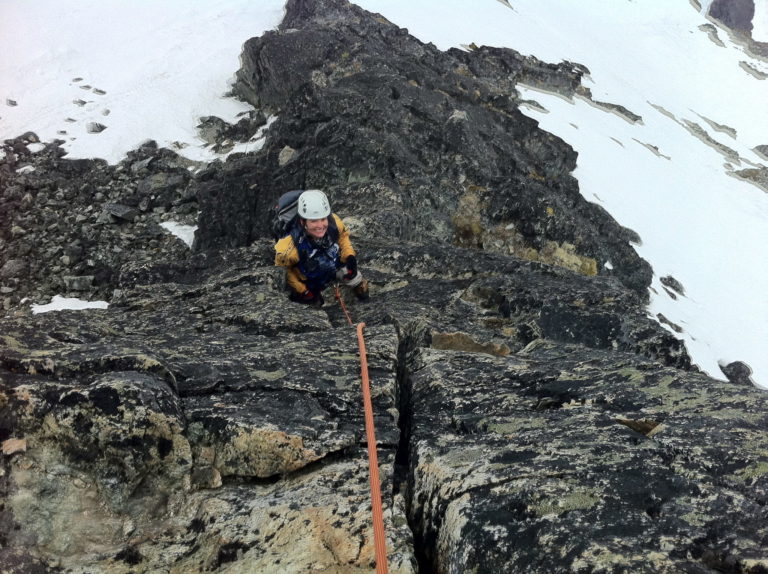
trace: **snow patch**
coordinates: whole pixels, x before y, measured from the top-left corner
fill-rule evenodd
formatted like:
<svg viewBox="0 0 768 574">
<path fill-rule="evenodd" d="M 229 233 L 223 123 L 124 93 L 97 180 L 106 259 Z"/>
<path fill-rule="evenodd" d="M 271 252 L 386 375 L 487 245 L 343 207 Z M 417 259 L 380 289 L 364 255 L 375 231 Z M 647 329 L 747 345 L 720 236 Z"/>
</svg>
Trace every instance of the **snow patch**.
<svg viewBox="0 0 768 574">
<path fill-rule="evenodd" d="M 161 222 L 160 226 L 167 230 L 168 232 L 182 240 L 187 246 L 191 248 L 193 244 L 195 231 L 197 230 L 197 226 L 186 225 L 171 221 Z"/>
<path fill-rule="evenodd" d="M 753 24 L 752 35 L 753 40 L 760 42 L 768 42 L 768 0 L 754 0 L 755 8 L 755 14 L 752 23 Z"/>
<path fill-rule="evenodd" d="M 45 313 L 53 311 L 70 310 L 101 309 L 108 309 L 108 303 L 104 301 L 87 301 L 76 298 L 69 298 L 58 295 L 54 295 L 50 303 L 42 305 L 31 304 L 31 309 L 33 314 Z"/>
</svg>

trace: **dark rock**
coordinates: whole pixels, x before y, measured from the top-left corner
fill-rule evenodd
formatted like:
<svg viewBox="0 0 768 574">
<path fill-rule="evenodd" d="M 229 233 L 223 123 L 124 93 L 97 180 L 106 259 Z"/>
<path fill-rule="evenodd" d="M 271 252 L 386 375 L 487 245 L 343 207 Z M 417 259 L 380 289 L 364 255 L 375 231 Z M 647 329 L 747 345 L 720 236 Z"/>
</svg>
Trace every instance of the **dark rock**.
<svg viewBox="0 0 768 574">
<path fill-rule="evenodd" d="M 64 276 L 63 279 L 65 287 L 69 291 L 88 291 L 94 280 L 94 276 Z"/>
<path fill-rule="evenodd" d="M 750 366 L 740 361 L 736 361 L 726 364 L 720 364 L 720 369 L 730 382 L 736 384 L 741 385 L 756 386 L 752 378 L 751 377 L 753 372 Z"/>
<path fill-rule="evenodd" d="M 31 155 L 26 145 L 37 140 L 37 136 L 30 132 L 6 142 L 5 150 L 19 150 L 0 163 L 3 184 L 0 188 L 0 210 L 10 216 L 0 218 L 0 241 L 10 241 L 7 247 L 0 244 L 0 268 L 10 259 L 26 261 L 27 272 L 16 278 L 15 291 L 10 297 L 10 306 L 16 306 L 23 298 L 32 296 L 38 303 L 60 292 L 64 284 L 62 276 L 92 275 L 96 278 L 90 289 L 80 293 L 85 298 L 108 299 L 114 287 L 115 271 L 127 260 L 147 261 L 163 253 L 184 257 L 187 247 L 157 228 L 163 217 L 192 225 L 197 215 L 196 196 L 187 188 L 190 177 L 185 160 L 179 160 L 173 152 L 148 144 L 130 153 L 124 163 L 112 167 L 102 160 L 66 160 L 60 142 L 47 143 L 42 151 Z M 133 218 L 129 232 L 121 225 L 103 225 L 115 221 L 114 216 L 94 209 L 101 203 L 116 203 L 115 213 Z M 26 174 L 15 173 L 16 166 L 7 162 L 21 158 L 36 170 Z M 129 183 L 127 174 L 134 175 L 130 168 L 142 161 L 144 166 Z M 153 212 L 155 205 L 161 206 L 164 212 Z M 145 185 L 142 192 L 136 191 L 143 180 Z M 61 260 L 65 254 L 70 260 Z"/>
<path fill-rule="evenodd" d="M 678 280 L 671 276 L 665 276 L 660 278 L 660 282 L 666 287 L 670 289 L 679 295 L 684 296 L 685 294 L 685 290 L 682 284 Z"/>
<path fill-rule="evenodd" d="M 708 15 L 721 22 L 727 27 L 737 31 L 750 33 L 753 28 L 752 20 L 755 14 L 755 5 L 753 0 L 713 0 L 710 5 L 708 11 Z"/>
<path fill-rule="evenodd" d="M 485 48 L 469 52 L 443 52 L 424 44 L 388 22 L 369 19 L 358 6 L 328 1 L 318 6 L 292 1 L 280 30 L 246 42 L 234 91 L 258 107 L 278 114 L 261 152 L 216 166 L 200 178 L 199 196 L 202 213 L 196 249 L 245 245 L 268 234 L 263 216 L 282 190 L 317 187 L 327 190 L 335 207 L 360 220 L 360 235 L 443 241 L 447 236 L 459 243 L 561 265 L 589 274 L 614 275 L 642 295 L 652 279 L 650 270 L 629 245 L 629 235 L 603 209 L 582 199 L 571 171 L 576 167 L 576 153 L 562 140 L 538 129 L 536 122 L 523 115 L 509 96 L 517 81 L 533 81 L 565 93 L 575 93 L 584 69 L 572 64 L 548 65 L 508 50 Z M 289 163 L 279 159 L 286 145 L 298 152 Z M 439 182 L 440 194 L 436 196 L 431 181 Z M 328 11 L 339 16 L 330 21 Z"/>
<path fill-rule="evenodd" d="M 39 137 L 34 132 L 28 131 L 30 132 L 26 132 L 20 136 L 20 139 L 27 144 L 32 143 L 40 143 Z"/>
<path fill-rule="evenodd" d="M 119 220 L 132 221 L 135 219 L 138 214 L 137 210 L 131 207 L 125 205 L 113 203 L 109 203 L 104 206 L 105 211 Z"/>
<path fill-rule="evenodd" d="M 627 568 L 635 572 L 692 571 L 705 553 L 739 560 L 739 556 L 764 556 L 765 536 L 752 530 L 753 512 L 762 516 L 767 484 L 752 474 L 760 443 L 768 399 L 763 392 L 730 391 L 727 383 L 668 369 L 624 353 L 595 351 L 583 356 L 584 348 L 540 341 L 514 357 L 502 358 L 469 353 L 422 351 L 416 355 L 411 375 L 410 514 L 425 561 L 436 571 L 525 572 L 578 571 L 582 566 L 609 572 Z M 703 391 L 707 397 L 706 412 L 696 409 Z M 720 524 L 726 524 L 733 537 L 718 534 Z"/>
<path fill-rule="evenodd" d="M 274 268 L 254 268 L 253 254 L 244 250 L 221 257 L 201 258 L 188 284 L 151 281 L 177 279 L 189 269 L 158 266 L 158 273 L 135 272 L 119 303 L 105 312 L 60 312 L 4 321 L 0 349 L 0 428 L 11 428 L 35 446 L 24 455 L 40 469 L 53 460 L 69 469 L 66 477 L 50 481 L 44 471 L 24 485 L 43 504 L 49 494 L 60 502 L 42 514 L 36 501 L 14 505 L 13 518 L 24 521 L 23 532 L 36 532 L 39 544 L 53 549 L 67 546 L 72 553 L 107 568 L 104 556 L 87 558 L 91 542 L 116 546 L 114 556 L 130 545 L 146 565 L 199 563 L 222 536 L 249 549 L 248 538 L 258 531 L 259 550 L 242 557 L 261 571 L 280 570 L 272 561 L 334 565 L 337 559 L 367 567 L 374 548 L 369 536 L 359 534 L 369 527 L 370 513 L 362 415 L 359 404 L 359 366 L 353 329 L 332 326 L 324 312 L 286 305 Z M 394 453 L 400 438 L 395 421 L 397 337 L 391 324 L 367 328 L 369 369 L 375 377 L 373 388 L 384 492 L 392 492 Z M 390 564 L 394 572 L 411 572 L 412 553 L 401 498 L 387 494 Z M 148 526 L 172 514 L 185 522 L 198 514 L 209 527 L 180 541 L 171 526 L 167 536 L 148 536 Z M 70 510 L 101 526 L 87 541 L 72 535 L 85 527 L 81 518 L 72 518 L 68 530 L 48 528 L 51 515 L 63 517 Z M 281 550 L 286 542 L 305 549 L 290 556 Z M 168 544 L 181 544 L 183 555 L 165 553 Z M 48 350 L 33 357 L 27 351 L 38 343 Z M 229 510 L 214 510 L 224 499 Z M 36 422 L 48 412 L 44 429 Z"/>
<path fill-rule="evenodd" d="M 746 46 L 748 53 L 752 54 L 759 58 L 768 57 L 768 43 L 754 40 L 751 35 L 754 28 L 753 22 L 756 15 L 756 8 L 754 0 L 715 0 L 709 5 L 708 15 L 724 27 L 742 43 Z M 757 77 L 761 77 L 762 72 L 742 62 L 742 67 Z"/>
<path fill-rule="evenodd" d="M 768 168 L 764 166 L 760 166 L 757 168 L 752 168 L 737 170 L 733 173 L 738 177 L 754 184 L 764 191 L 768 193 Z"/>
<path fill-rule="evenodd" d="M 657 318 L 661 324 L 666 325 L 670 328 L 677 333 L 682 333 L 685 331 L 682 327 L 668 319 L 666 316 L 661 313 L 657 313 Z"/>
<path fill-rule="evenodd" d="M 190 179 L 189 173 L 185 170 L 171 172 L 162 172 L 151 175 L 139 181 L 137 189 L 137 196 L 136 203 L 140 208 L 141 202 L 150 202 L 155 206 L 161 206 L 168 210 L 174 205 L 180 204 L 183 197 L 188 201 L 194 200 L 194 197 L 184 197 L 184 190 Z"/>
<path fill-rule="evenodd" d="M 214 116 L 208 116 L 200 118 L 200 123 L 197 127 L 201 138 L 213 146 L 213 150 L 219 152 L 229 141 L 229 148 L 236 142 L 241 142 L 248 141 L 257 131 L 261 127 L 266 124 L 266 116 L 259 110 L 250 112 L 247 116 L 242 118 L 234 125 Z"/>
<path fill-rule="evenodd" d="M 0 279 L 7 279 L 19 277 L 25 273 L 27 266 L 26 262 L 24 260 L 16 259 L 11 259 L 6 261 L 0 269 Z"/>
<path fill-rule="evenodd" d="M 225 130 L 229 128 L 231 124 L 229 124 L 220 118 L 214 116 L 200 117 L 200 124 L 197 125 L 198 132 L 201 138 L 210 144 L 214 144 L 221 138 Z"/>
</svg>

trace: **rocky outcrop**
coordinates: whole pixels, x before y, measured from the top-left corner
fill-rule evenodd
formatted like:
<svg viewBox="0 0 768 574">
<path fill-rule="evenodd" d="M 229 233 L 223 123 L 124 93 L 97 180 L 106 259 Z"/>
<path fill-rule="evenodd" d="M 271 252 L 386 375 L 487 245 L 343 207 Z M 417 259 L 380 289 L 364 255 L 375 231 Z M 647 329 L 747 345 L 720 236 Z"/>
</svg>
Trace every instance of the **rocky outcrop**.
<svg viewBox="0 0 768 574">
<path fill-rule="evenodd" d="M 417 546 L 427 550 L 426 560 L 440 572 L 694 572 L 762 572 L 767 566 L 765 529 L 753 527 L 764 518 L 768 483 L 763 468 L 767 397 L 751 388 L 742 394 L 730 384 L 660 366 L 624 352 L 586 351 L 583 347 L 537 340 L 515 356 L 501 357 L 478 353 L 420 350 L 415 356 L 410 381 L 410 518 L 418 535 Z"/>
<path fill-rule="evenodd" d="M 719 21 L 728 28 L 742 33 L 749 34 L 753 28 L 752 21 L 755 15 L 755 7 L 754 0 L 713 0 L 708 9 L 708 15 Z"/>
<path fill-rule="evenodd" d="M 768 57 L 768 43 L 761 41 L 757 41 L 752 37 L 753 23 L 756 13 L 756 8 L 754 0 L 713 0 L 709 5 L 707 11 L 708 16 L 728 31 L 732 36 L 745 45 L 748 51 L 760 57 Z M 747 63 L 742 63 L 743 68 Z M 760 70 L 755 70 L 758 74 Z"/>
<path fill-rule="evenodd" d="M 195 262 L 201 279 L 189 284 L 179 268 L 135 264 L 124 270 L 123 280 L 130 283 L 107 311 L 52 313 L 4 320 L 0 346 L 0 415 L 2 439 L 23 438 L 28 449 L 3 458 L 3 556 L 22 564 L 11 572 L 29 572 L 38 561 L 70 571 L 128 572 L 168 569 L 179 572 L 219 570 L 239 561 L 241 571 L 300 572 L 312 566 L 320 571 L 366 571 L 374 558 L 365 449 L 354 330 L 331 323 L 326 312 L 285 305 L 276 270 L 258 265 L 262 253 L 241 251 L 222 258 L 202 256 Z M 400 436 L 396 423 L 398 338 L 391 324 L 368 328 L 368 353 L 378 425 L 391 566 L 394 572 L 412 572 L 412 547 L 402 497 L 394 487 L 394 458 Z"/>
<path fill-rule="evenodd" d="M 47 302 L 53 294 L 64 294 L 86 298 L 111 298 L 122 264 L 134 261 L 149 261 L 162 257 L 183 258 L 189 249 L 183 242 L 161 228 L 159 224 L 166 220 L 195 225 L 198 211 L 190 170 L 193 164 L 168 149 L 160 149 L 151 141 L 131 153 L 114 167 L 101 160 L 66 160 L 59 141 L 41 145 L 34 134 L 30 133 L 4 142 L 0 156 L 0 259 L 0 301 L 5 310 L 17 307 L 22 299 L 29 298 L 38 303 Z M 32 145 L 43 146 L 40 150 L 30 149 Z"/>
<path fill-rule="evenodd" d="M 763 572 L 768 570 L 766 503 L 768 397 L 750 384 L 748 368 L 738 362 L 722 367 L 731 382 L 713 380 L 692 367 L 684 345 L 645 311 L 650 268 L 631 248 L 639 238 L 582 198 L 571 172 L 578 158 L 571 148 L 519 112 L 515 84 L 526 80 L 566 94 L 580 93 L 580 65 L 551 65 L 495 48 L 440 52 L 385 20 L 340 0 L 289 1 L 282 28 L 246 43 L 236 90 L 260 109 L 243 125 L 229 127 L 209 118 L 203 122 L 212 140 L 230 139 L 272 116 L 263 148 L 190 173 L 174 153 L 145 145 L 116 166 L 63 159 L 55 144 L 28 156 L 30 135 L 6 142 L 0 201 L 12 216 L 0 222 L 0 277 L 8 303 L 0 321 L 0 560 L 6 572 L 175 572 L 371 572 L 375 561 L 356 337 L 330 292 L 321 308 L 288 303 L 281 270 L 273 267 L 266 215 L 274 199 L 286 189 L 321 187 L 348 224 L 372 293 L 368 304 L 344 295 L 353 320 L 364 322 L 376 426 L 390 572 Z M 20 296 L 41 297 L 64 285 L 110 299 L 109 309 L 31 315 Z M 52 243 L 80 239 L 86 265 L 73 274 L 61 268 L 39 283 Z M 143 236 L 166 215 L 191 218 L 200 210 L 194 251 L 170 237 Z M 110 271 L 98 280 L 87 260 L 101 261 Z M 670 293 L 685 289 L 667 276 Z"/>
<path fill-rule="evenodd" d="M 386 20 L 368 17 L 362 9 L 339 2 L 290 2 L 281 29 L 246 42 L 235 92 L 277 118 L 269 130 L 271 141 L 265 153 L 215 166 L 202 178 L 199 199 L 206 217 L 201 218 L 198 240 L 199 248 L 244 245 L 265 233 L 264 216 L 280 192 L 298 188 L 325 188 L 339 211 L 355 218 L 361 231 L 370 236 L 422 241 L 450 241 L 577 269 L 587 275 L 617 276 L 628 286 L 644 296 L 652 273 L 628 243 L 640 239 L 620 226 L 599 207 L 584 200 L 570 172 L 576 167 L 576 153 L 559 139 L 537 128 L 536 122 L 519 112 L 514 84 L 525 79 L 574 92 L 582 72 L 575 66 L 547 66 L 507 50 L 441 51 L 420 42 Z M 297 151 L 287 164 L 277 160 L 285 146 Z"/>
</svg>

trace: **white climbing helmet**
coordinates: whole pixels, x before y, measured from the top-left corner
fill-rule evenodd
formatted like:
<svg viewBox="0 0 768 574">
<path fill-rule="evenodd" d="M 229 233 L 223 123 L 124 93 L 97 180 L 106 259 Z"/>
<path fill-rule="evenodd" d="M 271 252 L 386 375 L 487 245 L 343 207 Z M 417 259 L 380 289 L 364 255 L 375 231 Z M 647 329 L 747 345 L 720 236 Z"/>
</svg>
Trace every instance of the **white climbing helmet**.
<svg viewBox="0 0 768 574">
<path fill-rule="evenodd" d="M 331 212 L 330 204 L 325 194 L 319 190 L 306 190 L 298 197 L 298 214 L 301 218 L 311 220 L 327 218 Z"/>
</svg>

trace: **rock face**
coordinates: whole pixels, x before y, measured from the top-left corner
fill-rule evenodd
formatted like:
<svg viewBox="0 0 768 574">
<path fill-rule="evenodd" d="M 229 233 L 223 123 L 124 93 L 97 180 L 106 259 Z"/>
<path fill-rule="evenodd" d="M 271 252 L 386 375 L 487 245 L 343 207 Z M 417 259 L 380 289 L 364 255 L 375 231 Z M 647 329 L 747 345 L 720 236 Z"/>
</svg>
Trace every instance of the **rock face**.
<svg viewBox="0 0 768 574">
<path fill-rule="evenodd" d="M 410 379 L 410 518 L 418 535 L 417 546 L 428 550 L 427 561 L 441 572 L 709 572 L 713 571 L 762 572 L 766 568 L 765 529 L 753 529 L 757 517 L 765 517 L 766 480 L 759 466 L 765 444 L 766 398 L 754 392 L 740 397 L 729 384 L 653 364 L 627 353 L 598 351 L 538 340 L 513 357 L 494 357 L 477 353 L 419 350 Z M 479 374 L 468 380 L 467 372 Z"/>
<path fill-rule="evenodd" d="M 730 29 L 744 33 L 749 34 L 753 28 L 752 21 L 755 15 L 755 5 L 753 0 L 713 0 L 708 9 L 708 14 Z"/>
<path fill-rule="evenodd" d="M 24 154 L 30 134 L 5 142 L 0 200 L 11 216 L 0 221 L 0 278 L 8 304 L 0 322 L 0 558 L 5 573 L 370 572 L 375 562 L 356 339 L 337 303 L 313 309 L 287 302 L 282 271 L 274 267 L 266 220 L 273 199 L 287 189 L 322 187 L 351 228 L 362 270 L 371 283 L 371 302 L 347 301 L 353 319 L 364 322 L 375 415 L 390 572 L 767 572 L 768 396 L 749 384 L 748 366 L 735 362 L 722 368 L 730 383 L 698 373 L 681 342 L 647 314 L 645 306 L 651 271 L 630 246 L 639 239 L 581 196 L 572 172 L 578 159 L 571 148 L 519 113 L 515 85 L 519 80 L 568 95 L 579 92 L 582 67 L 571 63 L 554 66 L 499 49 L 439 52 L 383 19 L 340 0 L 289 1 L 282 28 L 246 43 L 236 90 L 259 109 L 249 121 L 233 128 L 204 118 L 211 139 L 232 137 L 273 117 L 263 149 L 189 173 L 174 153 L 145 145 L 117 166 L 63 159 L 54 143 L 33 157 Z M 22 296 L 41 297 L 63 287 L 111 300 L 109 309 L 32 315 L 19 302 Z M 191 217 L 200 208 L 194 252 L 148 233 L 165 214 Z M 80 239 L 82 268 L 53 270 L 43 283 L 39 260 L 59 239 Z M 87 260 L 102 261 L 109 273 L 99 274 Z"/>
<path fill-rule="evenodd" d="M 752 36 L 753 24 L 756 13 L 756 6 L 754 0 L 713 0 L 707 9 L 707 15 L 729 31 L 736 38 L 745 45 L 748 51 L 760 57 L 768 57 L 768 42 L 754 40 Z"/>
<path fill-rule="evenodd" d="M 551 66 L 504 49 L 442 52 L 409 36 L 407 32 L 354 6 L 338 3 L 290 2 L 281 28 L 246 43 L 235 91 L 257 107 L 277 116 L 269 131 L 273 144 L 266 153 L 214 166 L 201 179 L 199 200 L 206 215 L 200 222 L 198 248 L 241 246 L 264 234 L 266 213 L 280 192 L 300 188 L 325 188 L 340 212 L 354 215 L 358 226 L 368 234 L 406 240 L 452 242 L 569 267 L 588 275 L 613 275 L 638 293 L 645 294 L 652 272 L 627 243 L 638 238 L 620 226 L 599 207 L 584 200 L 571 173 L 576 164 L 576 153 L 558 138 L 538 129 L 536 122 L 519 112 L 514 84 L 522 81 L 572 95 L 577 90 L 583 68 L 563 65 Z M 279 162 L 279 154 L 287 146 L 296 151 L 290 163 Z"/>
<path fill-rule="evenodd" d="M 364 432 L 359 395 L 359 368 L 353 330 L 331 322 L 324 311 L 285 306 L 277 270 L 259 265 L 264 253 L 240 250 L 225 257 L 199 256 L 182 269 L 160 264 L 149 268 L 138 264 L 124 268 L 123 280 L 129 284 L 107 312 L 84 313 L 72 311 L 4 319 L 0 354 L 2 439 L 25 437 L 28 449 L 3 460 L 2 561 L 20 565 L 11 572 L 32 572 L 36 563 L 72 571 L 129 572 L 168 569 L 175 571 L 303 572 L 311 565 L 319 571 L 367 571 L 373 559 Z M 368 328 L 368 366 L 375 376 L 373 392 L 377 415 L 392 571 L 412 572 L 412 547 L 401 494 L 393 493 L 394 458 L 400 435 L 396 424 L 398 339 L 392 325 Z M 183 277 L 192 268 L 199 273 L 193 284 Z"/>
</svg>

